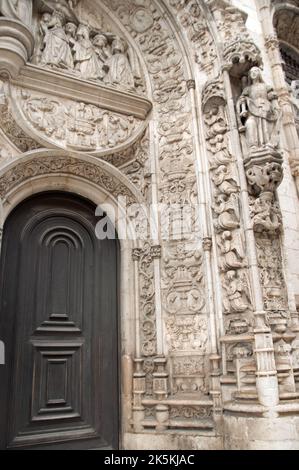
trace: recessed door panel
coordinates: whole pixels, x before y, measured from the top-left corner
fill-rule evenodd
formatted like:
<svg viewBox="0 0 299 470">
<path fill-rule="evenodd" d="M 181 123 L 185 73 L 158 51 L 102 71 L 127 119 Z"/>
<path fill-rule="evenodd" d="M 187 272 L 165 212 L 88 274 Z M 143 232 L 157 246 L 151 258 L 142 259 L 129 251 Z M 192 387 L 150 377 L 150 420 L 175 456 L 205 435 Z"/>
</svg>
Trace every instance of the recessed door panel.
<svg viewBox="0 0 299 470">
<path fill-rule="evenodd" d="M 118 440 L 118 354 L 117 311 L 117 275 L 118 245 L 116 240 L 99 241 L 95 235 L 95 208 L 86 201 L 75 196 L 56 193 L 46 193 L 27 200 L 10 215 L 5 225 L 1 263 L 1 296 L 0 337 L 5 339 L 7 350 L 7 364 L 0 369 L 1 378 L 0 401 L 1 448 L 23 447 L 100 448 L 116 448 Z"/>
</svg>

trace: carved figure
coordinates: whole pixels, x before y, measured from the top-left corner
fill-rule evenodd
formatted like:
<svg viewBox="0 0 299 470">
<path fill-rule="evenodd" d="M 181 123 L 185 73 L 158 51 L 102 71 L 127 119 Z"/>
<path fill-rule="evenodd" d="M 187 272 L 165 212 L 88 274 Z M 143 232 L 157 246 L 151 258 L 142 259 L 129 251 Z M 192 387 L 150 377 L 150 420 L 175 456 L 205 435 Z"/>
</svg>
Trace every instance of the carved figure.
<svg viewBox="0 0 299 470">
<path fill-rule="evenodd" d="M 104 77 L 109 69 L 107 65 L 107 60 L 111 57 L 111 53 L 109 48 L 108 45 L 108 40 L 106 36 L 102 34 L 97 34 L 93 39 L 92 41 L 94 48 L 96 54 L 100 65 L 102 69 L 102 76 Z"/>
<path fill-rule="evenodd" d="M 218 244 L 220 251 L 222 255 L 221 260 L 221 269 L 226 270 L 237 269 L 245 266 L 244 259 L 245 256 L 243 244 L 240 233 L 236 233 L 228 231 L 224 231 L 219 239 Z"/>
<path fill-rule="evenodd" d="M 31 26 L 32 22 L 32 15 L 33 5 L 32 0 L 0 0 L 0 13 L 4 16 L 10 18 L 16 19 L 22 22 L 27 26 Z"/>
<path fill-rule="evenodd" d="M 89 80 L 104 79 L 104 74 L 93 45 L 89 37 L 90 32 L 88 27 L 82 24 L 78 27 L 77 34 L 77 40 L 73 47 L 74 53 L 75 70 L 79 72 L 82 78 Z"/>
<path fill-rule="evenodd" d="M 74 67 L 73 59 L 70 47 L 68 38 L 63 28 L 63 17 L 59 12 L 54 12 L 51 19 L 48 23 L 43 25 L 46 30 L 43 42 L 43 51 L 41 61 L 42 65 L 66 69 L 73 69 Z"/>
<path fill-rule="evenodd" d="M 253 215 L 253 226 L 256 231 L 275 231 L 279 229 L 282 222 L 282 218 L 278 203 L 273 201 L 273 194 L 270 192 L 264 192 L 260 197 L 255 200 L 252 211 Z"/>
<path fill-rule="evenodd" d="M 218 215 L 218 218 L 216 228 L 222 230 L 233 230 L 239 227 L 239 220 L 240 216 L 239 209 L 238 198 L 236 194 L 232 194 L 229 198 L 226 194 L 221 194 L 216 197 L 215 201 L 215 205 L 213 207 L 214 212 Z"/>
<path fill-rule="evenodd" d="M 245 127 L 246 138 L 248 146 L 250 150 L 257 150 L 266 147 L 277 148 L 279 133 L 278 127 L 280 115 L 275 105 L 276 96 L 272 88 L 266 85 L 263 80 L 261 71 L 259 67 L 252 67 L 249 73 L 250 85 L 244 89 L 242 94 L 238 102 L 238 109 L 241 122 Z"/>
<path fill-rule="evenodd" d="M 106 82 L 113 84 L 117 84 L 132 89 L 135 85 L 134 78 L 130 63 L 128 57 L 126 53 L 126 48 L 124 42 L 120 38 L 116 38 L 112 43 L 112 55 L 107 64 L 109 70 L 108 74 L 106 78 Z"/>
<path fill-rule="evenodd" d="M 229 313 L 233 312 L 240 313 L 244 312 L 249 309 L 250 305 L 249 298 L 249 294 L 246 290 L 246 286 L 243 280 L 239 279 L 238 272 L 233 270 L 226 272 L 226 281 L 224 284 L 224 288 L 226 292 L 226 297 L 224 300 L 224 307 L 226 312 Z"/>
<path fill-rule="evenodd" d="M 228 195 L 239 192 L 238 191 L 238 185 L 236 181 L 229 170 L 227 166 L 223 165 L 220 165 L 215 172 L 213 178 L 213 180 L 215 184 L 218 188 L 221 193 Z"/>
</svg>

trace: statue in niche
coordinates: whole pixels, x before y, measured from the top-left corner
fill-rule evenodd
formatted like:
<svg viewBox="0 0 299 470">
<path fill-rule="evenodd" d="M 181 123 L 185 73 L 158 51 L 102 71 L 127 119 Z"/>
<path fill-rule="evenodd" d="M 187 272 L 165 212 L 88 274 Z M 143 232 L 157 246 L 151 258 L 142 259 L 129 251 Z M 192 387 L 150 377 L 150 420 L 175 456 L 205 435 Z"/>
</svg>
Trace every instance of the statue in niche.
<svg viewBox="0 0 299 470">
<path fill-rule="evenodd" d="M 2 16 L 19 20 L 29 27 L 32 23 L 32 18 L 33 4 L 32 0 L 0 0 L 0 12 Z"/>
<path fill-rule="evenodd" d="M 88 26 L 81 24 L 77 30 L 76 36 L 76 40 L 73 46 L 74 56 L 75 70 L 79 72 L 81 77 L 88 80 L 96 80 L 98 79 L 103 80 L 105 74 L 99 61 L 94 47 L 90 39 L 90 32 Z"/>
<path fill-rule="evenodd" d="M 249 85 L 245 87 L 237 105 L 241 123 L 245 128 L 246 141 L 251 152 L 267 148 L 275 149 L 278 147 L 280 114 L 275 104 L 276 96 L 272 88 L 266 85 L 262 77 L 262 73 L 260 67 L 252 67 L 249 73 Z"/>
<path fill-rule="evenodd" d="M 132 89 L 135 87 L 134 77 L 128 57 L 126 53 L 126 48 L 124 43 L 119 37 L 113 40 L 111 48 L 112 48 L 112 54 L 111 58 L 107 62 L 107 66 L 109 70 L 105 81 L 110 84 L 122 85 L 125 87 Z"/>
<path fill-rule="evenodd" d="M 54 12 L 51 17 L 51 19 L 48 23 L 44 24 L 45 32 L 44 30 L 43 48 L 41 60 L 42 65 L 56 68 L 67 69 L 74 69 L 74 64 L 71 50 L 68 38 L 63 27 L 64 16 L 58 12 Z"/>
</svg>

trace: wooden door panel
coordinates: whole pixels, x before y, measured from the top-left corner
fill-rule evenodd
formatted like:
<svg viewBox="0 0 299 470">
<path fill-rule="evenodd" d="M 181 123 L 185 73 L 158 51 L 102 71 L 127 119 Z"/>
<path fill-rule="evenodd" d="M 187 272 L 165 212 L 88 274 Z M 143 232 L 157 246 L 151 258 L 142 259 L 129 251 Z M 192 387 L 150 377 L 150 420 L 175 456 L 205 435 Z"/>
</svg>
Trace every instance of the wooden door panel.
<svg viewBox="0 0 299 470">
<path fill-rule="evenodd" d="M 83 438 L 85 448 L 89 439 L 92 447 L 116 447 L 118 438 L 118 361 L 117 310 L 117 242 L 112 240 L 98 241 L 95 236 L 94 208 L 84 201 L 74 197 L 53 193 L 27 200 L 9 218 L 4 231 L 2 263 L 2 289 L 0 331 L 11 346 L 8 350 L 8 362 L 2 374 L 6 389 L 0 393 L 7 406 L 0 408 L 1 447 L 59 446 L 78 441 L 78 449 Z"/>
</svg>

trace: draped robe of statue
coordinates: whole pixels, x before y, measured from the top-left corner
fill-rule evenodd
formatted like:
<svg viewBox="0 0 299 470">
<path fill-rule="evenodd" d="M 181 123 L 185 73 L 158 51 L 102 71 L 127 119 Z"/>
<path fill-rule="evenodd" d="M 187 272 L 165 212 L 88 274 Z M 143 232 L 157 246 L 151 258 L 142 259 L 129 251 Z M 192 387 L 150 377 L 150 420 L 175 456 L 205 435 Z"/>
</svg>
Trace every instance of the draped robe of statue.
<svg viewBox="0 0 299 470">
<path fill-rule="evenodd" d="M 249 73 L 251 84 L 245 88 L 239 100 L 238 105 L 241 119 L 245 127 L 247 143 L 250 149 L 260 149 L 266 146 L 275 148 L 278 146 L 279 130 L 279 122 L 280 114 L 273 104 L 276 97 L 272 88 L 266 85 L 263 80 L 260 68 L 256 67 L 252 67 Z"/>
<path fill-rule="evenodd" d="M 45 47 L 42 54 L 41 63 L 43 65 L 48 65 L 60 68 L 69 69 L 73 69 L 74 67 L 73 59 L 67 36 L 63 28 L 60 18 L 54 14 L 52 19 L 48 26 L 48 31 L 45 37 Z"/>
<path fill-rule="evenodd" d="M 103 75 L 102 68 L 97 55 L 94 47 L 89 38 L 89 32 L 87 28 L 83 25 L 78 28 L 77 34 L 77 40 L 73 48 L 74 52 L 75 69 L 79 72 L 82 78 L 89 80 L 102 79 Z"/>
<path fill-rule="evenodd" d="M 129 60 L 125 51 L 125 47 L 121 41 L 117 39 L 113 41 L 112 48 L 112 52 L 113 54 L 107 63 L 109 70 L 106 80 L 108 83 L 115 84 L 119 84 L 125 87 L 133 89 L 135 85 L 134 77 Z"/>
<path fill-rule="evenodd" d="M 2 16 L 19 20 L 28 26 L 31 26 L 32 20 L 32 14 L 33 4 L 32 0 L 0 0 L 0 12 Z"/>
</svg>

